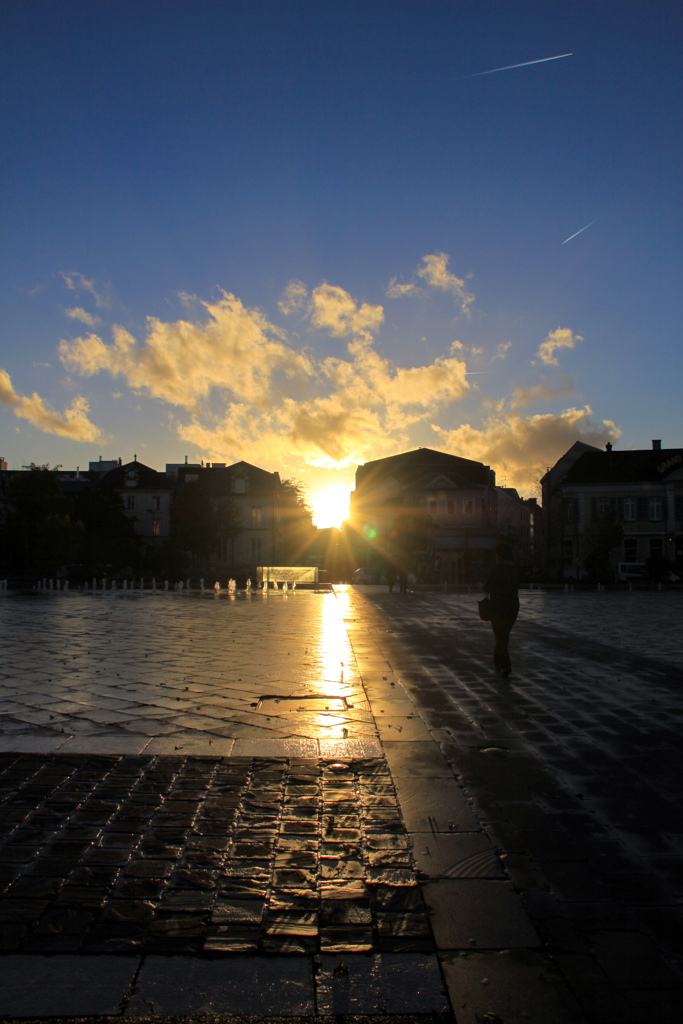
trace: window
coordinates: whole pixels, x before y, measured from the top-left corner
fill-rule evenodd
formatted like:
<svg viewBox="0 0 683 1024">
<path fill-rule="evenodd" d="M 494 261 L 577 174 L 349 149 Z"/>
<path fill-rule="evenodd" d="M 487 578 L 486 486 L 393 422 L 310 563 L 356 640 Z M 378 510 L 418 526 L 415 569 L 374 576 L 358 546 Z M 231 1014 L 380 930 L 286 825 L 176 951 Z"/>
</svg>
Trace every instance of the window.
<svg viewBox="0 0 683 1024">
<path fill-rule="evenodd" d="M 660 498 L 649 498 L 649 517 L 650 521 L 659 521 L 662 517 L 662 503 Z"/>
<path fill-rule="evenodd" d="M 135 511 L 136 507 L 136 497 L 133 495 L 125 495 L 125 504 L 126 510 L 131 511 Z"/>
<path fill-rule="evenodd" d="M 152 522 L 152 534 L 157 537 L 160 536 L 160 520 L 155 518 Z"/>
<path fill-rule="evenodd" d="M 598 516 L 599 515 L 603 515 L 610 510 L 610 503 L 609 499 L 605 498 L 598 498 L 596 506 Z"/>
<path fill-rule="evenodd" d="M 624 541 L 624 561 L 628 563 L 636 563 L 638 560 L 638 543 L 637 538 L 626 538 Z"/>
<path fill-rule="evenodd" d="M 635 521 L 637 517 L 637 503 L 635 498 L 625 498 L 623 505 L 623 516 L 625 521 Z"/>
<path fill-rule="evenodd" d="M 151 498 L 152 504 L 152 511 L 160 511 L 160 497 L 155 496 Z"/>
<path fill-rule="evenodd" d="M 464 499 L 464 513 L 471 516 L 474 512 L 474 503 L 473 499 Z"/>
<path fill-rule="evenodd" d="M 260 506 L 252 506 L 251 511 L 251 523 L 252 527 L 260 527 L 262 524 L 262 510 Z"/>
<path fill-rule="evenodd" d="M 246 482 L 243 478 L 239 478 L 234 481 L 234 487 L 235 493 L 246 493 Z"/>
</svg>

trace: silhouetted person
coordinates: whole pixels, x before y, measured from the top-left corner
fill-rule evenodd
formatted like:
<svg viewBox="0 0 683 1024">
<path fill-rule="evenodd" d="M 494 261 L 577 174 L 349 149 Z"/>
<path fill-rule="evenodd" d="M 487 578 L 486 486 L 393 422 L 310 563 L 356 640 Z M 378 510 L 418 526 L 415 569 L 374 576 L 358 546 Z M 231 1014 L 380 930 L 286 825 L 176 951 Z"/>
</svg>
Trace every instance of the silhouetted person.
<svg viewBox="0 0 683 1024">
<path fill-rule="evenodd" d="M 495 668 L 505 680 L 511 674 L 511 665 L 508 647 L 510 633 L 518 615 L 519 610 L 518 587 L 518 572 L 512 561 L 513 555 L 509 542 L 499 540 L 494 549 L 496 564 L 489 570 L 483 590 L 490 596 L 491 612 L 491 623 L 495 639 L 494 658 Z"/>
</svg>

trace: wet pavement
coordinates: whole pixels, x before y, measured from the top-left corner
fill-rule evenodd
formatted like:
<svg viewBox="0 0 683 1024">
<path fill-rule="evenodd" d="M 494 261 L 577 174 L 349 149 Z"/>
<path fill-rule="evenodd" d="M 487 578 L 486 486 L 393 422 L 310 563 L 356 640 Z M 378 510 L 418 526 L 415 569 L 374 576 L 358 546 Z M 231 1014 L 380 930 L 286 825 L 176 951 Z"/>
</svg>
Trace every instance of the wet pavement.
<svg viewBox="0 0 683 1024">
<path fill-rule="evenodd" d="M 507 685 L 492 674 L 490 629 L 476 617 L 476 595 L 388 594 L 386 588 L 337 588 L 336 594 L 205 595 L 133 593 L 3 597 L 0 607 L 4 638 L 0 679 L 0 1017 L 256 1015 L 263 1017 L 432 1014 L 462 1022 L 582 1022 L 677 1021 L 683 1000 L 682 711 L 678 640 L 682 594 L 526 593 L 511 645 L 515 673 Z"/>
</svg>

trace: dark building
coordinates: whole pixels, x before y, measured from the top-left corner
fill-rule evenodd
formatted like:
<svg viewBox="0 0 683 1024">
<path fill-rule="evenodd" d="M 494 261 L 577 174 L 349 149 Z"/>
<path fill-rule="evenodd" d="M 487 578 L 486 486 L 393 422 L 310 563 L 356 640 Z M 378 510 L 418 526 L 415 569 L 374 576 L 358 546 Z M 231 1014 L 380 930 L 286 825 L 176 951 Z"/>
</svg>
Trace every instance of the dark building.
<svg viewBox="0 0 683 1024">
<path fill-rule="evenodd" d="M 624 579 L 644 573 L 654 563 L 669 565 L 679 575 L 683 575 L 683 448 L 663 449 L 659 440 L 653 440 L 651 449 L 615 451 L 609 443 L 604 451 L 578 442 L 542 477 L 543 503 L 547 572 L 552 579 L 581 578 L 586 575 L 584 563 L 591 529 L 607 513 L 622 526 L 623 540 L 611 556 L 611 567 L 615 576 Z"/>
<path fill-rule="evenodd" d="M 357 468 L 355 491 L 350 495 L 349 540 L 359 566 L 382 566 L 405 562 L 424 581 L 461 583 L 481 580 L 493 559 L 493 546 L 502 536 L 511 540 L 521 564 L 528 564 L 531 556 L 531 507 L 521 500 L 515 489 L 496 487 L 494 470 L 482 463 L 425 448 L 370 462 Z"/>
</svg>

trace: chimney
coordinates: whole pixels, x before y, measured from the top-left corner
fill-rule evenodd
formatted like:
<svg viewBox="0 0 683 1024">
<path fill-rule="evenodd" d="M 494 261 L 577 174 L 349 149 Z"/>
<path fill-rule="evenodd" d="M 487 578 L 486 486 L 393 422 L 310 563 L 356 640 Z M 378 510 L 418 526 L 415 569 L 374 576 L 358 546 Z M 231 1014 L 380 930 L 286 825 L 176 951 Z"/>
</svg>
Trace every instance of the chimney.
<svg viewBox="0 0 683 1024">
<path fill-rule="evenodd" d="M 661 439 L 653 439 L 652 442 L 652 450 L 657 451 L 661 450 Z"/>
<path fill-rule="evenodd" d="M 185 455 L 185 465 L 189 464 L 188 463 L 188 457 L 189 456 Z"/>
<path fill-rule="evenodd" d="M 605 447 L 607 452 L 611 452 L 612 450 L 612 446 L 611 442 L 607 442 Z"/>
</svg>

